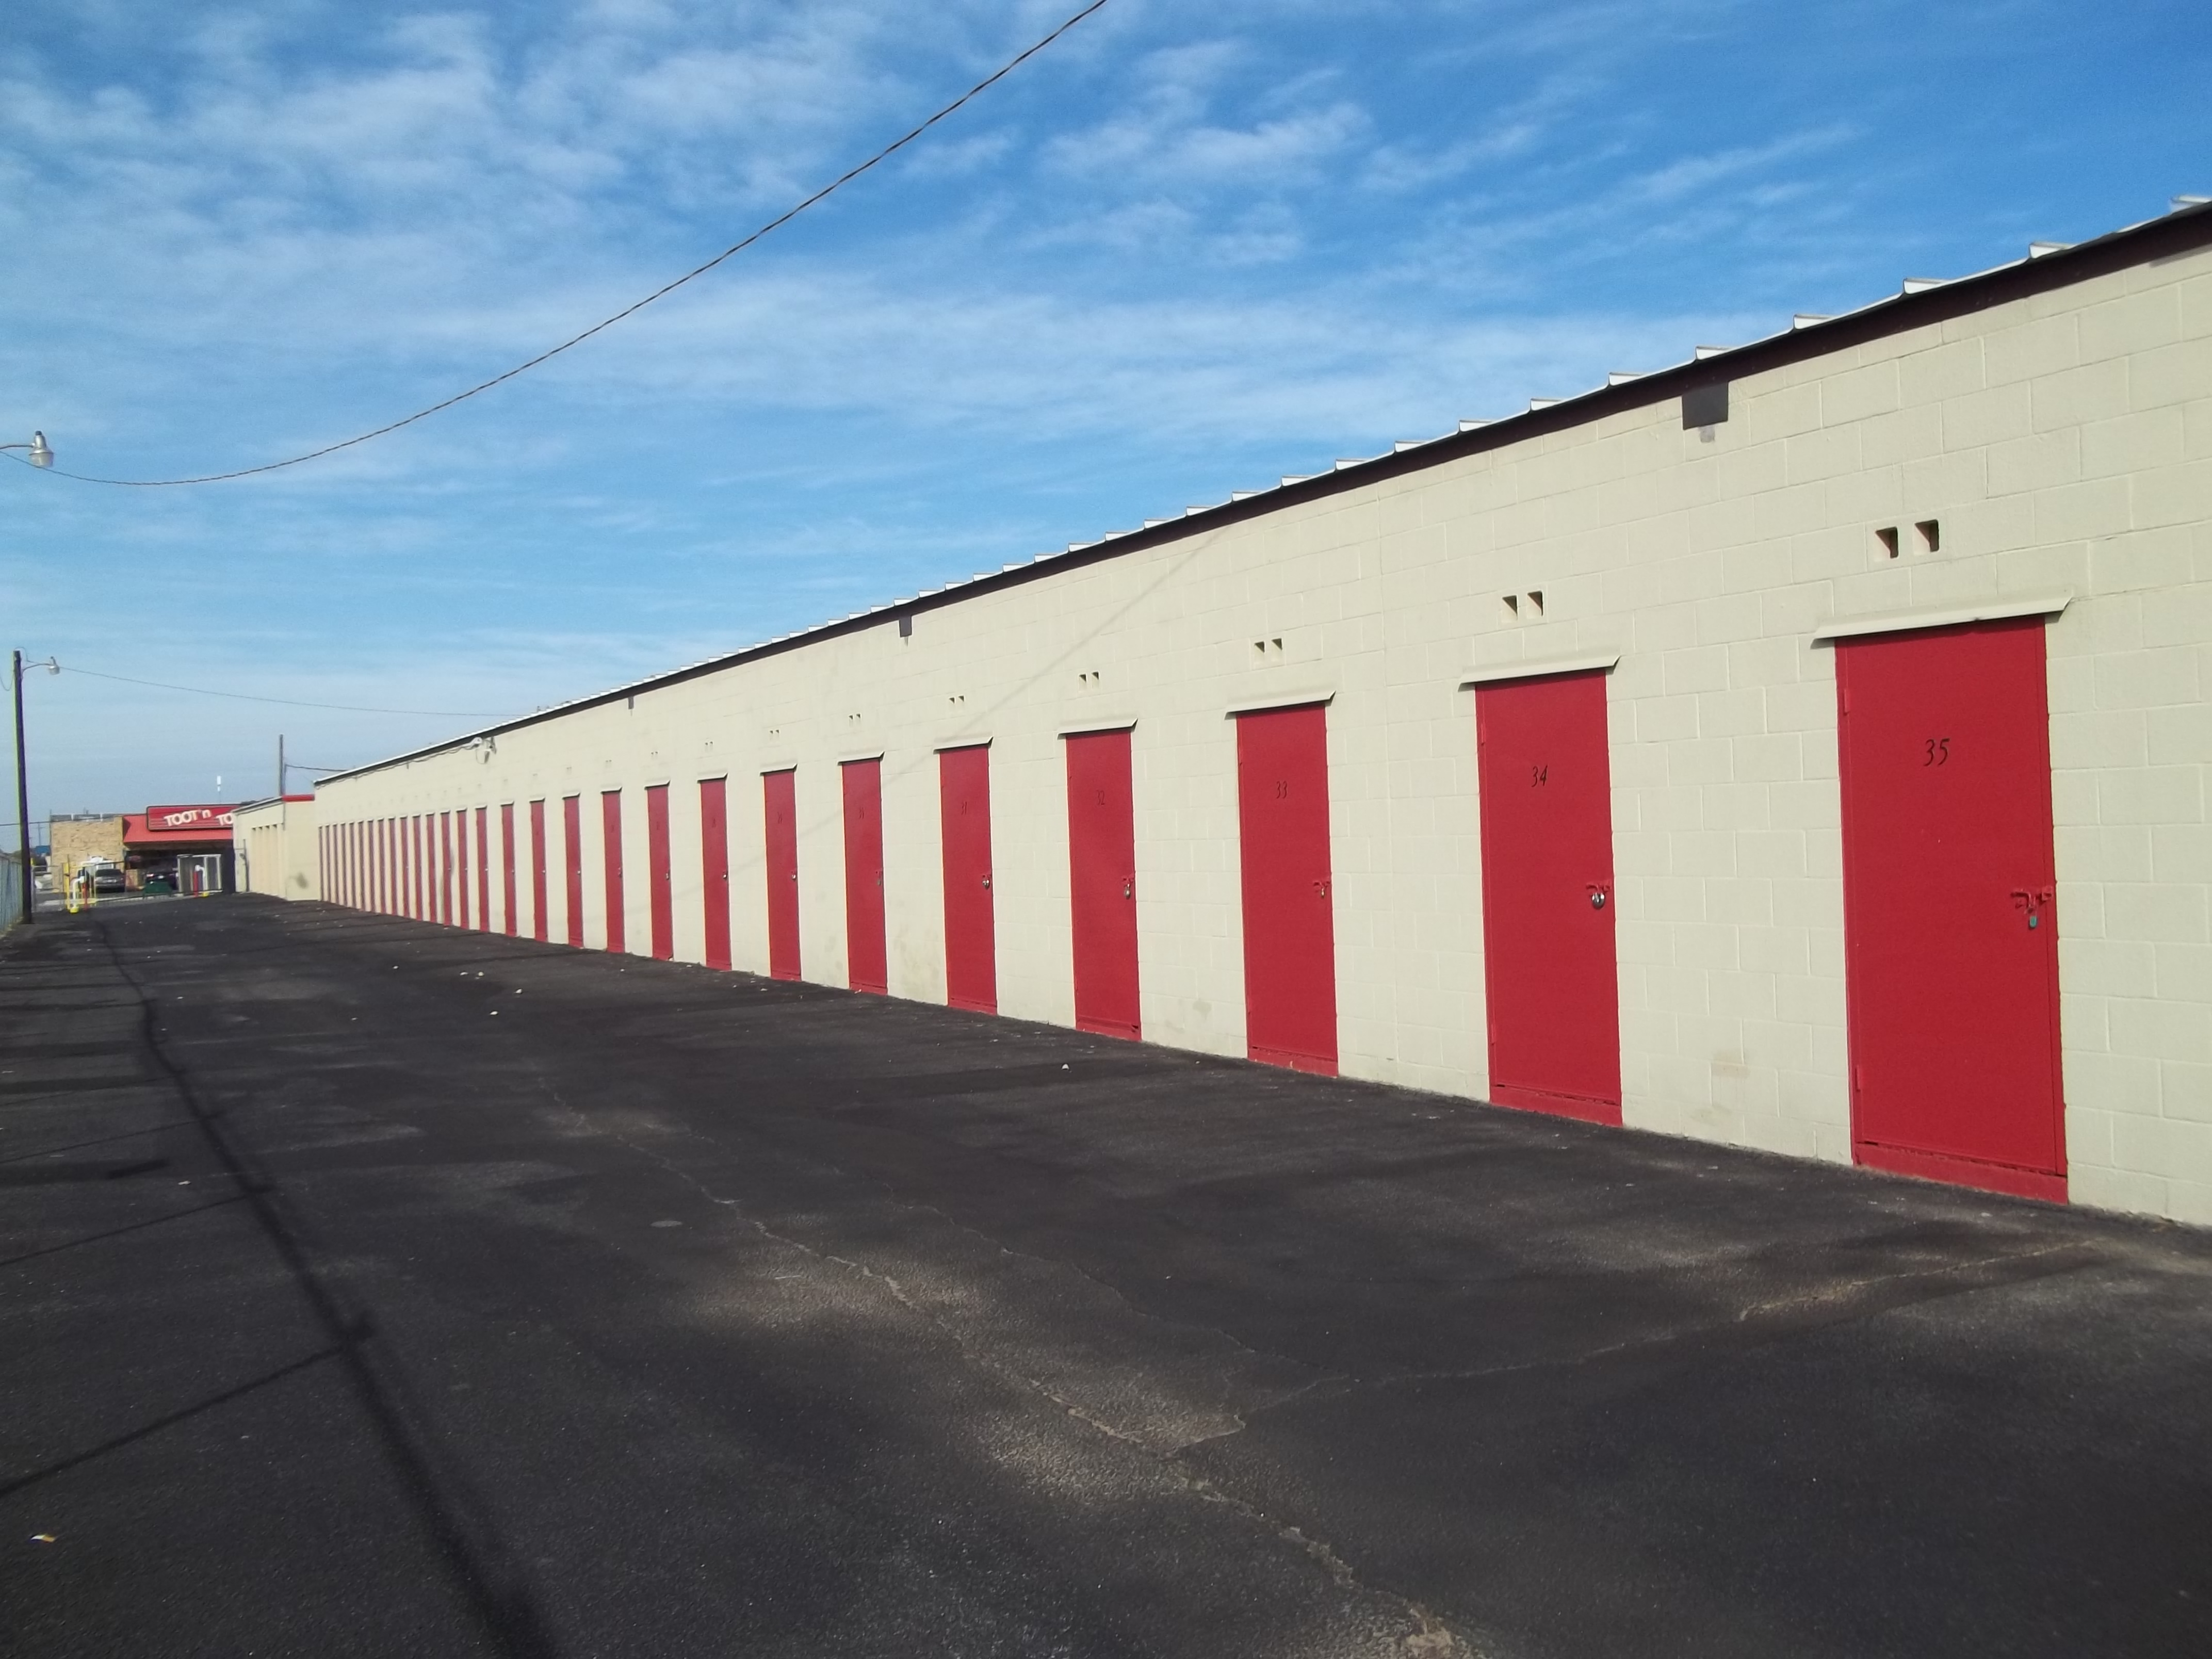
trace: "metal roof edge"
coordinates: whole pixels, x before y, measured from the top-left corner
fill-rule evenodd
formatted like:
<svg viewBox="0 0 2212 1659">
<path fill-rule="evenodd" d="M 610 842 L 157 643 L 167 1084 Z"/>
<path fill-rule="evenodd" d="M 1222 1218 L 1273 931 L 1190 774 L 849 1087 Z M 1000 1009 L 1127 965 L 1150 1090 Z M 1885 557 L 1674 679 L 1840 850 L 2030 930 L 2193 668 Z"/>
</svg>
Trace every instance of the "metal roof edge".
<svg viewBox="0 0 2212 1659">
<path fill-rule="evenodd" d="M 1779 368 L 1911 329 L 1941 322 L 2212 245 L 2212 203 L 2195 203 L 2057 251 L 2011 262 L 1930 287 L 1904 289 L 1853 310 L 1554 402 L 1535 398 L 1528 409 L 1415 445 L 1230 500 L 1201 511 L 1155 521 L 974 579 L 952 581 L 908 601 L 883 605 L 327 776 L 319 787 L 421 760 L 545 721 L 957 604 L 1056 574 L 1211 532 L 1266 514 L 1678 397 L 1691 387 Z"/>
</svg>

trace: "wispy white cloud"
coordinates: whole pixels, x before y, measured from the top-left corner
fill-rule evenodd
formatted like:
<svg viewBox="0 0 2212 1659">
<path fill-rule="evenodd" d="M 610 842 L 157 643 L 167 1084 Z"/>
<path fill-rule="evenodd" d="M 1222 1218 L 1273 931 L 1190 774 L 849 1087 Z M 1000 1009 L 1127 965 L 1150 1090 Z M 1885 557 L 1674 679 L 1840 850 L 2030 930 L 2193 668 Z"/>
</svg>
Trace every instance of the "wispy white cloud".
<svg viewBox="0 0 2212 1659">
<path fill-rule="evenodd" d="M 474 707 L 498 684 L 543 702 L 1357 452 L 1562 392 L 1891 287 L 1905 263 L 1965 270 L 2031 234 L 2091 234 L 2197 185 L 2212 113 L 2185 94 L 2212 53 L 2192 33 L 2111 15 L 2092 29 L 2053 0 L 2007 0 L 2004 27 L 1886 0 L 1844 15 L 1717 0 L 1220 0 L 1201 9 L 1119 0 L 1052 52 L 778 239 L 544 371 L 398 437 L 231 493 L 99 496 L 0 469 L 0 564 L 26 633 L 81 656 L 169 654 L 210 682 L 272 674 L 296 690 L 405 680 L 424 706 Z M 217 0 L 177 12 L 107 4 L 15 19 L 0 49 L 0 287 L 22 296 L 0 339 L 0 431 L 46 428 L 69 461 L 126 476 L 252 463 L 349 434 L 508 366 L 665 281 L 849 165 L 1072 9 L 1066 0 L 561 0 L 518 10 L 460 0 L 403 15 L 322 0 Z M 233 739 L 259 754 L 260 727 L 220 720 L 171 725 L 196 775 Z M 123 776 L 128 744 L 106 759 L 55 750 L 51 776 Z M 52 572 L 99 568 L 112 600 L 88 615 Z M 1966 109 L 1950 77 L 1974 53 L 2002 58 Z M 155 714 L 124 697 L 99 708 L 125 729 Z"/>
</svg>

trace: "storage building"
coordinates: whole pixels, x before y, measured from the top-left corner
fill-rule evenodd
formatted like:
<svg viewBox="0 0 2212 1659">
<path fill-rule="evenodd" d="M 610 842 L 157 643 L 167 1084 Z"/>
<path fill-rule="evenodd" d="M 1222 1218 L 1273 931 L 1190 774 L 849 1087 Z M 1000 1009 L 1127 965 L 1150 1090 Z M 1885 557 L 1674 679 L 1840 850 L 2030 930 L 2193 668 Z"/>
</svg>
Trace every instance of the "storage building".
<svg viewBox="0 0 2212 1659">
<path fill-rule="evenodd" d="M 324 892 L 339 902 L 523 936 L 841 985 L 1594 1120 L 2206 1222 L 2212 1214 L 2212 210 L 2187 200 L 2158 220 L 1952 282 L 1916 281 L 1875 305 L 1352 462 L 326 780 L 319 793 Z"/>
</svg>

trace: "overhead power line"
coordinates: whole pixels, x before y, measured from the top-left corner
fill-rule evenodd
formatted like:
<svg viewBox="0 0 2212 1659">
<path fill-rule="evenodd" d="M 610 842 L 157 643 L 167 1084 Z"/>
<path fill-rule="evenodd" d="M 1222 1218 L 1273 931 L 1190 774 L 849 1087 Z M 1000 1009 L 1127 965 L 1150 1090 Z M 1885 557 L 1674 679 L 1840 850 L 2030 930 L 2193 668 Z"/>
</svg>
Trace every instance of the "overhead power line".
<svg viewBox="0 0 2212 1659">
<path fill-rule="evenodd" d="M 131 488 L 173 487 L 228 481 L 270 472 L 314 460 L 395 432 L 508 381 L 590 339 L 715 268 L 788 222 L 904 148 L 1042 51 L 1109 2 L 1092 0 L 1054 29 L 908 131 L 781 215 L 708 260 L 638 301 L 529 360 L 429 406 L 362 434 L 281 460 L 218 474 L 155 480 L 130 480 L 91 477 L 46 468 L 53 476 L 82 482 Z"/>
<path fill-rule="evenodd" d="M 167 690 L 228 699 L 328 711 L 470 719 L 500 719 L 504 715 L 492 711 L 447 711 L 364 707 L 279 698 L 155 682 L 58 664 L 62 672 L 75 674 Z"/>
</svg>

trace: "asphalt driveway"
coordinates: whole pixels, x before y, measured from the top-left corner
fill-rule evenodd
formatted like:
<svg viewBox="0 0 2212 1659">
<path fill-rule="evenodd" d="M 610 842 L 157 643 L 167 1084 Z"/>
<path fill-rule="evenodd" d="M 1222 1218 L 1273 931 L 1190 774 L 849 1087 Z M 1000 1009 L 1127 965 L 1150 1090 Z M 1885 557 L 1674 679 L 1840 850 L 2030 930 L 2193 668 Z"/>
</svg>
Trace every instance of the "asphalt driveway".
<svg viewBox="0 0 2212 1659">
<path fill-rule="evenodd" d="M 1254 1067 L 916 1006 L 266 900 L 117 903 L 0 939 L 0 1652 L 29 1655 L 1647 1656 L 2212 1654 L 2212 1239 L 2202 1233 Z"/>
</svg>

